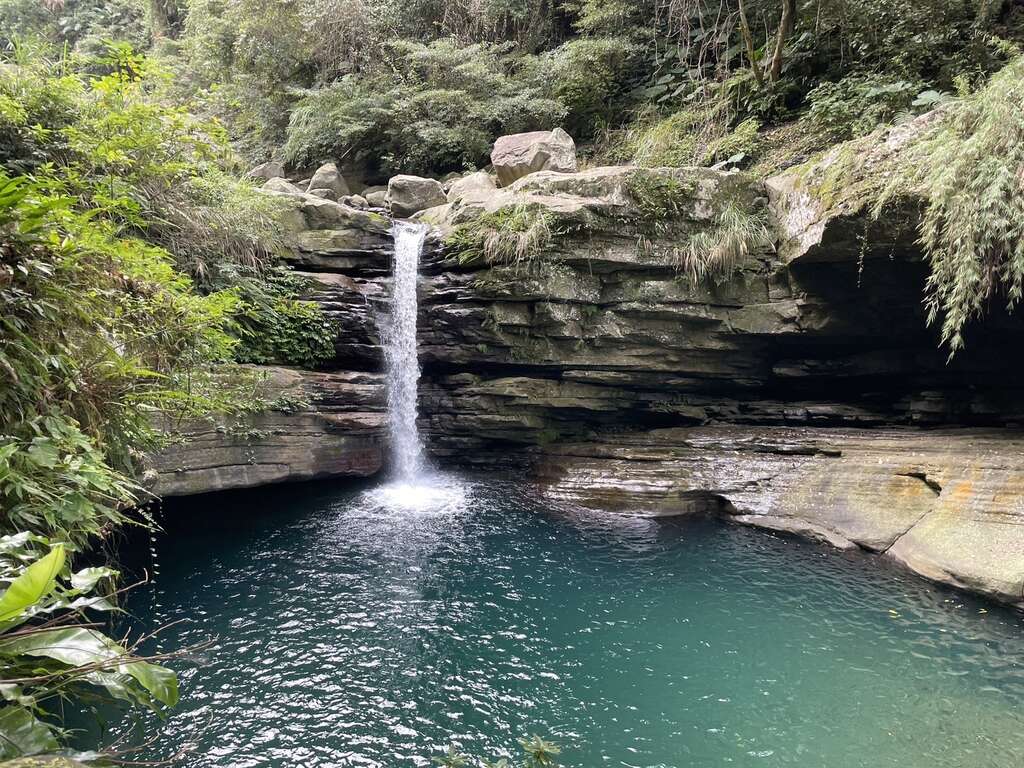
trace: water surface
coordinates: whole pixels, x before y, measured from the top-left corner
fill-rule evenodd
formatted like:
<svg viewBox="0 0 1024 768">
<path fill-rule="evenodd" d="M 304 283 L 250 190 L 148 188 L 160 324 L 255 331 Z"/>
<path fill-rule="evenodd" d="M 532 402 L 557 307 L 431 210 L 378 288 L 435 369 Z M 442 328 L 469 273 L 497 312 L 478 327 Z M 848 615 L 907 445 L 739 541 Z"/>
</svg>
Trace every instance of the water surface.
<svg viewBox="0 0 1024 768">
<path fill-rule="evenodd" d="M 567 766 L 798 766 L 802 768 L 984 768 L 1021 766 L 1024 749 L 1024 629 L 1018 615 L 924 583 L 867 556 L 849 555 L 753 530 L 699 521 L 661 522 L 579 514 L 553 508 L 514 484 L 465 481 L 463 500 L 435 511 L 390 511 L 371 490 L 319 485 L 231 494 L 169 506 L 156 554 L 160 573 L 154 587 L 136 591 L 131 608 L 144 622 L 186 621 L 165 633 L 164 648 L 214 640 L 194 663 L 179 663 L 184 702 L 166 721 L 151 724 L 158 738 L 142 757 L 164 757 L 186 746 L 194 749 L 178 764 L 198 767 L 291 766 L 425 766 L 452 741 L 478 756 L 514 754 L 516 736 L 538 732 L 562 744 Z"/>
</svg>

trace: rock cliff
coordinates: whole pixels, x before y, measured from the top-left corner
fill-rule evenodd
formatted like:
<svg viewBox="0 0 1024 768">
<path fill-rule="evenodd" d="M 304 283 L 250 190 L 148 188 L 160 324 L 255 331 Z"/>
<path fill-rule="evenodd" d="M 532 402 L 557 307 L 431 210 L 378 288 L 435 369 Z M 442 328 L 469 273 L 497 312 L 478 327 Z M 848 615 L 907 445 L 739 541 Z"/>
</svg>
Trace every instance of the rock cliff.
<svg viewBox="0 0 1024 768">
<path fill-rule="evenodd" d="M 760 183 L 739 174 L 700 169 L 599 168 L 576 173 L 536 172 L 501 188 L 471 177 L 448 193 L 448 202 L 417 215 L 435 225 L 420 272 L 421 415 L 430 450 L 439 460 L 464 464 L 522 463 L 533 467 L 545 492 L 583 505 L 656 515 L 701 511 L 886 554 L 926 576 L 1017 603 L 1024 602 L 1024 504 L 1020 488 L 1022 435 L 1011 429 L 1024 421 L 1024 361 L 1010 353 L 1024 338 L 1024 325 L 1010 317 L 994 316 L 952 362 L 926 325 L 920 300 L 926 270 L 907 222 L 875 220 L 851 207 L 827 209 L 807 195 L 804 172 Z M 317 374 L 316 387 L 341 393 L 343 421 L 327 406 L 294 416 L 302 468 L 275 466 L 273 449 L 250 465 L 246 449 L 230 443 L 232 471 L 246 483 L 350 472 L 369 473 L 378 467 L 382 424 L 379 390 L 371 410 L 348 400 L 354 386 L 378 387 L 381 355 L 375 317 L 387 309 L 390 241 L 386 219 L 301 193 L 293 195 L 294 266 L 312 279 L 311 295 L 339 325 L 333 374 Z M 224 487 L 215 458 L 226 439 L 207 430 L 194 437 L 210 456 L 173 472 L 166 463 L 160 489 Z M 685 277 L 699 256 L 727 262 L 725 270 Z M 750 237 L 762 221 L 771 238 Z M 340 454 L 322 435 L 341 443 Z"/>
<path fill-rule="evenodd" d="M 384 412 L 384 387 L 381 375 L 361 372 L 318 373 L 284 368 L 264 368 L 257 396 L 264 405 L 260 412 L 213 417 L 166 425 L 167 444 L 154 458 L 149 477 L 152 492 L 162 496 L 179 496 L 282 482 L 338 476 L 368 476 L 379 472 L 383 463 L 386 416 Z"/>
</svg>

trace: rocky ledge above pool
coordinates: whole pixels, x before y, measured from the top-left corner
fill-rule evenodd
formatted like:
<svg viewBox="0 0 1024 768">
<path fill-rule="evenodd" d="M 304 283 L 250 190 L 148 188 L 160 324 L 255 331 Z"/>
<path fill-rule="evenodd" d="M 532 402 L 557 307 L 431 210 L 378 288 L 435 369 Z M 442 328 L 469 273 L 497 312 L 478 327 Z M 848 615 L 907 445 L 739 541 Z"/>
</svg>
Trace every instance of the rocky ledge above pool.
<svg viewBox="0 0 1024 768">
<path fill-rule="evenodd" d="M 843 548 L 860 547 L 889 557 L 930 579 L 978 592 L 1008 603 L 1024 605 L 1024 432 L 969 430 L 839 430 L 718 426 L 620 434 L 609 440 L 550 446 L 536 462 L 543 492 L 551 498 L 587 508 L 653 516 L 699 513 L 717 514 L 732 521 L 797 534 Z"/>
<path fill-rule="evenodd" d="M 423 254 L 419 292 L 420 416 L 428 448 L 440 464 L 508 467 L 515 463 L 536 466 L 545 492 L 580 505 L 636 514 L 678 514 L 707 510 L 734 520 L 885 554 L 925 576 L 1020 605 L 1024 598 L 1024 433 L 1003 428 L 1024 424 L 1024 357 L 1006 353 L 1024 344 L 1024 322 L 1002 315 L 990 317 L 951 363 L 926 324 L 921 299 L 926 272 L 905 210 L 879 222 L 849 205 L 824 205 L 813 196 L 814 168 L 764 182 L 708 169 L 598 168 L 576 173 L 540 171 L 500 189 L 480 171 L 451 186 L 447 203 L 420 214 L 437 225 Z M 316 477 L 368 475 L 380 470 L 385 436 L 380 337 L 374 314 L 387 305 L 392 244 L 385 217 L 297 193 L 289 222 L 295 238 L 291 262 L 311 279 L 310 295 L 337 324 L 336 354 L 324 373 L 280 372 L 294 390 L 310 393 L 303 408 L 254 415 L 242 421 L 192 424 L 156 461 L 159 492 L 172 495 Z M 721 230 L 724 210 L 740 211 L 769 227 L 773 242 L 758 241 L 727 277 L 693 283 L 680 277 L 679 256 L 695 235 Z M 544 210 L 551 241 L 524 263 L 497 262 L 452 247 L 482 235 L 473 222 L 494 225 L 524 208 Z"/>
<path fill-rule="evenodd" d="M 377 473 L 383 465 L 385 423 L 383 378 L 378 374 L 359 372 L 321 373 L 287 368 L 265 367 L 258 369 L 257 400 L 265 405 L 258 412 L 220 416 L 166 424 L 167 445 L 153 456 L 146 476 L 154 493 L 163 496 L 180 496 L 275 483 L 331 477 L 364 477 Z"/>
</svg>

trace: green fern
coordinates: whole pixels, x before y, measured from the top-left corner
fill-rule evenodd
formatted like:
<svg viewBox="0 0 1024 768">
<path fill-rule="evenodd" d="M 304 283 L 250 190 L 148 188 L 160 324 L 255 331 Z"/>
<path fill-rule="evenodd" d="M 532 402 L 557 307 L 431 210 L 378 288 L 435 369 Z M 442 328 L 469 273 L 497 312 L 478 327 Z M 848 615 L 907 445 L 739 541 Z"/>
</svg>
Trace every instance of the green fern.
<svg viewBox="0 0 1024 768">
<path fill-rule="evenodd" d="M 993 77 L 985 88 L 952 104 L 945 118 L 915 141 L 899 166 L 905 184 L 924 199 L 924 209 L 918 235 L 930 268 L 925 297 L 929 324 L 940 324 L 942 342 L 948 345 L 951 356 L 964 346 L 965 325 L 982 315 L 991 298 L 1001 294 L 1012 311 L 1024 293 L 1024 57 L 1019 57 Z"/>
</svg>

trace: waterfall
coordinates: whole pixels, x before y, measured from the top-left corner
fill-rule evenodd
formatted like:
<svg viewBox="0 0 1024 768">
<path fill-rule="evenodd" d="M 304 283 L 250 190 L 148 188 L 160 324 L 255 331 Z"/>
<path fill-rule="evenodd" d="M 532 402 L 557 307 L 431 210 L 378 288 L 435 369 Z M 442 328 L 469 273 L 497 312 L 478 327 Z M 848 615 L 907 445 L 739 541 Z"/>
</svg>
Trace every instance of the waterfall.
<svg viewBox="0 0 1024 768">
<path fill-rule="evenodd" d="M 417 353 L 417 281 L 419 260 L 427 229 L 423 224 L 396 220 L 393 226 L 394 250 L 391 315 L 383 333 L 387 381 L 387 393 L 393 464 L 392 470 L 396 480 L 404 483 L 413 482 L 420 473 L 422 462 L 422 450 L 417 427 L 417 396 L 420 371 Z"/>
</svg>

